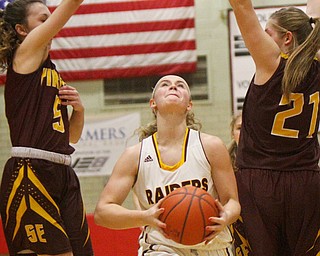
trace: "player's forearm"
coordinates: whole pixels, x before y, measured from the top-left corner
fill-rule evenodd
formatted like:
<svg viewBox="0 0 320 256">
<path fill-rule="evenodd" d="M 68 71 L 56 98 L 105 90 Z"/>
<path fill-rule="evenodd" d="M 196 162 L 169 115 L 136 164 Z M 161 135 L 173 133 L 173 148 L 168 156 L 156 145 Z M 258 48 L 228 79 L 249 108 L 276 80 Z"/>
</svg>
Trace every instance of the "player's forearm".
<svg viewBox="0 0 320 256">
<path fill-rule="evenodd" d="M 145 213 L 144 211 L 127 209 L 119 205 L 115 204 L 109 204 L 102 207 L 98 206 L 95 210 L 94 215 L 95 224 L 112 229 L 125 229 L 139 227 L 146 225 L 145 220 L 144 222 L 145 216 L 144 218 Z"/>
<path fill-rule="evenodd" d="M 307 15 L 312 18 L 320 18 L 320 1 L 318 0 L 308 0 L 307 2 L 307 6 L 306 11 Z M 318 51 L 316 55 L 316 56 L 319 60 L 320 56 L 320 51 Z"/>
<path fill-rule="evenodd" d="M 320 1 L 318 0 L 308 0 L 307 2 L 307 6 L 306 13 L 311 17 L 315 18 L 320 17 Z"/>
<path fill-rule="evenodd" d="M 244 9 L 248 9 L 249 7 L 249 9 L 253 8 L 253 5 L 251 0 L 229 0 L 229 2 L 233 9 L 234 10 L 236 9 L 240 11 Z"/>
<path fill-rule="evenodd" d="M 70 120 L 69 135 L 69 139 L 71 143 L 77 143 L 81 136 L 84 125 L 84 109 L 80 110 L 76 110 L 78 111 L 73 110 Z"/>
</svg>

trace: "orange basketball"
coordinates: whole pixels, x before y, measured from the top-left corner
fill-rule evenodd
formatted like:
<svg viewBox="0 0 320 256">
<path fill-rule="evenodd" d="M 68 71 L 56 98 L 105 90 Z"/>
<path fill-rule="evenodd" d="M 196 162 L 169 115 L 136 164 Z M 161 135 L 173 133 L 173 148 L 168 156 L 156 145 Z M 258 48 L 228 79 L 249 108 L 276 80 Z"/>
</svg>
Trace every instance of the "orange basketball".
<svg viewBox="0 0 320 256">
<path fill-rule="evenodd" d="M 162 222 L 166 223 L 166 228 L 163 230 L 166 234 L 170 238 L 176 242 L 186 245 L 194 245 L 204 241 L 204 238 L 210 233 L 205 230 L 205 226 L 212 225 L 208 218 L 218 216 L 218 210 L 213 197 L 203 189 L 192 186 L 187 186 L 176 189 L 165 197 L 160 207 L 164 208 L 164 212 L 158 217 Z"/>
</svg>

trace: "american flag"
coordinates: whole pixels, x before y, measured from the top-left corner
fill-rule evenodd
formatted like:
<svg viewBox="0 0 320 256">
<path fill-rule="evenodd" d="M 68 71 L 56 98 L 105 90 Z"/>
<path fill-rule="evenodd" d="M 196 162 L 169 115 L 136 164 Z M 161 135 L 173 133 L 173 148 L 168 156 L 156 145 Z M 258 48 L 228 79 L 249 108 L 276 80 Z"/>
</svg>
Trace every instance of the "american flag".
<svg viewBox="0 0 320 256">
<path fill-rule="evenodd" d="M 4 10 L 6 6 L 9 2 L 13 2 L 13 0 L 0 0 L 0 9 Z"/>
<path fill-rule="evenodd" d="M 194 72 L 196 68 L 195 14 L 194 0 L 85 0 L 80 7 L 53 41 L 52 49 L 50 54 L 65 81 L 78 80 L 106 79 L 152 75 L 160 75 L 172 73 L 183 73 Z M 47 0 L 47 4 L 52 13 L 61 0 Z"/>
</svg>

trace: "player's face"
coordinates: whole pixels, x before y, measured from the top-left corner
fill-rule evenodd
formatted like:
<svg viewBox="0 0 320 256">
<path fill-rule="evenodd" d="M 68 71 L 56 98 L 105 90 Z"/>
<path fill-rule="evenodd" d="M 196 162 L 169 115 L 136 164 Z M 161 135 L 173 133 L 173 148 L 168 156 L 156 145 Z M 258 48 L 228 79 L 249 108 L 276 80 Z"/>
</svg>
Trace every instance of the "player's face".
<svg viewBox="0 0 320 256">
<path fill-rule="evenodd" d="M 178 103 L 185 106 L 187 108 L 191 101 L 190 91 L 189 87 L 186 81 L 180 77 L 178 76 L 173 75 L 169 75 L 164 77 L 160 79 L 156 85 L 153 95 L 153 99 L 150 100 L 158 105 L 158 104 L 166 102 L 167 103 Z"/>
<path fill-rule="evenodd" d="M 47 6 L 41 3 L 36 2 L 36 3 L 31 4 L 29 7 L 27 17 L 27 27 L 26 25 L 28 32 L 29 32 L 38 26 L 42 24 L 48 19 L 51 14 Z"/>
<path fill-rule="evenodd" d="M 238 146 L 239 140 L 241 127 L 242 121 L 242 116 L 240 115 L 236 120 L 233 127 L 232 134 L 233 138 L 235 141 Z"/>
<path fill-rule="evenodd" d="M 26 24 L 21 25 L 22 29 L 26 34 L 24 37 L 28 34 L 34 29 L 45 22 L 50 16 L 51 14 L 47 6 L 41 3 L 37 2 L 29 5 L 27 12 L 27 20 Z M 49 49 L 51 45 L 51 40 L 48 45 Z"/>
</svg>

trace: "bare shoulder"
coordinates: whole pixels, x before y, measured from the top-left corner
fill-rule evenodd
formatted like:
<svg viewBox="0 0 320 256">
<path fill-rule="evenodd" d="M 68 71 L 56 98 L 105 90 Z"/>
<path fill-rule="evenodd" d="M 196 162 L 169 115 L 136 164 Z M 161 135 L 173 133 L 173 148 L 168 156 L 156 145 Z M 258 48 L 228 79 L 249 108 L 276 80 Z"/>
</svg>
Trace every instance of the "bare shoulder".
<svg viewBox="0 0 320 256">
<path fill-rule="evenodd" d="M 123 156 L 129 157 L 135 159 L 135 158 L 139 158 L 141 146 L 141 143 L 137 143 L 137 144 L 130 146 L 125 149 L 123 153 Z"/>
<path fill-rule="evenodd" d="M 218 172 L 227 170 L 233 172 L 229 153 L 225 144 L 222 140 L 222 139 L 216 136 L 203 133 L 201 133 L 200 136 L 205 154 L 211 166 L 215 172 L 216 173 Z"/>
<path fill-rule="evenodd" d="M 225 149 L 226 147 L 222 139 L 217 136 L 205 133 L 200 133 L 200 138 L 205 151 L 207 152 L 213 150 Z"/>
<path fill-rule="evenodd" d="M 138 168 L 140 152 L 140 147 L 141 143 L 139 143 L 132 146 L 127 147 L 123 152 L 116 162 L 112 172 L 114 176 L 118 175 L 123 176 L 135 176 Z"/>
<path fill-rule="evenodd" d="M 223 141 L 219 137 L 212 135 L 204 133 L 200 133 L 200 137 L 204 152 L 212 168 L 216 169 L 223 164 L 223 165 L 230 162 L 231 165 L 231 162 L 227 159 L 230 159 L 229 154 L 229 153 L 226 146 Z"/>
</svg>

